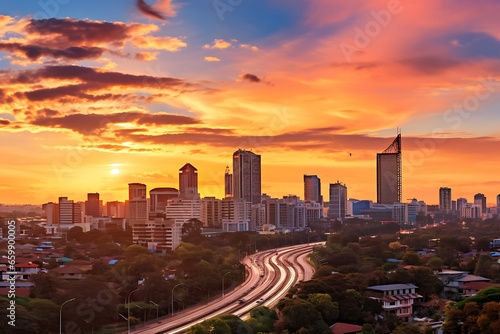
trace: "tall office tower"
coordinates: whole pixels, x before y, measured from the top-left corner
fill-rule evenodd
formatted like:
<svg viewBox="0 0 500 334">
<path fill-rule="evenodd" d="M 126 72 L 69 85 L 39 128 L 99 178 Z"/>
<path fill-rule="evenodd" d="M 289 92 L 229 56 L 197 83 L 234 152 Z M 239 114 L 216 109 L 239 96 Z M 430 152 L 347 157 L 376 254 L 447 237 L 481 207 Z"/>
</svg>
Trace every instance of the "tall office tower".
<svg viewBox="0 0 500 334">
<path fill-rule="evenodd" d="M 321 188 L 321 183 L 319 177 L 316 175 L 304 175 L 304 200 L 309 201 L 314 201 L 318 203 L 322 203 Z"/>
<path fill-rule="evenodd" d="M 233 155 L 233 195 L 235 199 L 242 199 L 253 204 L 257 204 L 261 202 L 261 156 L 249 151 L 238 149 Z"/>
<path fill-rule="evenodd" d="M 145 184 L 137 183 L 129 183 L 129 200 L 136 199 L 145 199 L 146 197 L 146 186 Z"/>
<path fill-rule="evenodd" d="M 457 211 L 457 202 L 456 200 L 452 200 L 451 203 L 451 210 L 453 211 Z"/>
<path fill-rule="evenodd" d="M 445 187 L 441 187 L 439 190 L 439 207 L 441 211 L 444 211 L 449 212 L 452 208 L 451 192 L 451 188 Z"/>
<path fill-rule="evenodd" d="M 74 205 L 74 201 L 70 199 L 69 201 L 67 197 L 59 197 L 59 203 L 58 201 L 59 211 L 59 230 L 67 230 L 73 227 Z"/>
<path fill-rule="evenodd" d="M 500 194 L 498 195 L 497 196 L 497 208 L 500 208 Z"/>
<path fill-rule="evenodd" d="M 401 147 L 401 134 L 399 134 L 387 149 L 381 153 L 377 153 L 377 202 L 381 204 L 391 204 L 397 202 L 401 202 L 402 194 L 402 170 Z"/>
<path fill-rule="evenodd" d="M 128 214 L 128 223 L 130 227 L 136 224 L 141 224 L 145 223 L 148 219 L 148 211 L 146 193 L 146 185 L 139 183 L 130 183 L 129 187 Z"/>
<path fill-rule="evenodd" d="M 99 217 L 101 216 L 100 211 L 100 204 L 99 193 L 88 193 L 87 196 L 87 200 L 85 203 L 85 215 L 91 216 L 94 217 Z"/>
<path fill-rule="evenodd" d="M 345 184 L 341 184 L 338 180 L 335 184 L 330 184 L 329 192 L 329 196 L 330 200 L 328 204 L 328 218 L 341 219 L 346 218 L 347 206 L 347 188 Z"/>
<path fill-rule="evenodd" d="M 486 209 L 487 205 L 486 202 L 486 198 L 484 194 L 480 193 L 479 193 L 475 195 L 474 196 L 474 203 L 480 205 L 481 205 L 482 214 L 487 212 Z"/>
<path fill-rule="evenodd" d="M 225 196 L 226 198 L 234 196 L 233 195 L 233 176 L 230 172 L 229 166 L 226 166 L 225 175 L 224 174 L 225 188 Z"/>
<path fill-rule="evenodd" d="M 190 163 L 186 163 L 184 166 L 179 169 L 179 187 L 180 197 L 184 199 L 199 199 L 198 188 L 198 172 L 196 168 L 192 165 Z"/>
<path fill-rule="evenodd" d="M 460 215 L 460 211 L 461 213 L 463 206 L 464 208 L 467 203 L 467 199 L 463 198 L 458 198 L 457 201 L 457 210 L 459 213 Z"/>
</svg>

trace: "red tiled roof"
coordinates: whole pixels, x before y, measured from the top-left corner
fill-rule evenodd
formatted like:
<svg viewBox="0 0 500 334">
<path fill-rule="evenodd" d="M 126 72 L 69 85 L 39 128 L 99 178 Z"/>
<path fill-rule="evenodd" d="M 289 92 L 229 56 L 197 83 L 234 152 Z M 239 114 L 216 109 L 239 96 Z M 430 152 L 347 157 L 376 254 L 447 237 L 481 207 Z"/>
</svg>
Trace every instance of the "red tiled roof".
<svg viewBox="0 0 500 334">
<path fill-rule="evenodd" d="M 331 333 L 338 334 L 343 334 L 356 333 L 361 331 L 363 327 L 356 325 L 351 324 L 338 322 L 330 326 Z"/>
<path fill-rule="evenodd" d="M 412 294 L 395 295 L 391 296 L 383 296 L 382 300 L 386 302 L 391 302 L 403 300 L 413 299 L 422 298 L 422 296 L 418 294 L 414 293 L 410 293 Z"/>
<path fill-rule="evenodd" d="M 465 290 L 473 290 L 477 291 L 488 288 L 493 286 L 500 287 L 500 284 L 490 283 L 491 282 L 478 281 L 474 281 L 476 282 L 472 282 L 464 284 L 461 288 Z"/>
<path fill-rule="evenodd" d="M 59 274 L 71 274 L 69 273 L 78 274 L 82 274 L 85 272 L 75 267 L 69 267 L 65 266 L 63 267 L 58 267 L 50 270 L 51 272 L 55 272 Z"/>
<path fill-rule="evenodd" d="M 40 265 L 29 262 L 25 262 L 27 263 L 19 263 L 15 265 L 15 268 L 38 268 L 39 266 Z"/>
</svg>

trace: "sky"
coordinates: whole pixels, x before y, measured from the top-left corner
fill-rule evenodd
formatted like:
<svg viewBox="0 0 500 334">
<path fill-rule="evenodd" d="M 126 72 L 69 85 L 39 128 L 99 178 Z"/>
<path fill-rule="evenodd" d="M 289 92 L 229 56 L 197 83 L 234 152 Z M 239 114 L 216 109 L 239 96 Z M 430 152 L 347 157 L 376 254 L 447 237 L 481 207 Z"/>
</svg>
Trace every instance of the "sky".
<svg viewBox="0 0 500 334">
<path fill-rule="evenodd" d="M 303 174 L 317 174 L 321 180 L 324 199 L 328 199 L 328 184 L 339 181 L 347 185 L 349 198 L 376 200 L 376 153 L 384 150 L 401 130 L 403 154 L 403 200 L 415 198 L 437 205 L 439 187 L 451 187 L 453 199 L 464 197 L 473 202 L 474 193 L 484 193 L 490 206 L 496 205 L 496 197 L 500 192 L 500 26 L 498 22 L 500 2 L 494 0 L 390 1 L 286 0 L 171 0 L 149 1 L 119 0 L 61 0 L 25 1 L 5 0 L 0 11 L 0 204 L 43 204 L 62 196 L 84 201 L 88 192 L 98 192 L 104 201 L 127 199 L 128 182 L 146 183 L 148 190 L 157 187 L 178 187 L 178 171 L 187 161 L 198 169 L 200 196 L 224 196 L 224 169 L 232 164 L 232 153 L 240 147 L 262 155 L 262 191 L 276 198 L 293 193 L 303 198 Z"/>
</svg>

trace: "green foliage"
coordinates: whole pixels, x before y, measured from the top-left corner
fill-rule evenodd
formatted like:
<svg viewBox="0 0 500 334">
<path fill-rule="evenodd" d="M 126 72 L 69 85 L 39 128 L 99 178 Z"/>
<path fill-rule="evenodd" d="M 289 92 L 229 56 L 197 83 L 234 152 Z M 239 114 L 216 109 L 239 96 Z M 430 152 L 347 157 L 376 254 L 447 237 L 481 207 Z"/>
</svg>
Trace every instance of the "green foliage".
<svg viewBox="0 0 500 334">
<path fill-rule="evenodd" d="M 31 289 L 31 295 L 34 297 L 44 299 L 50 299 L 56 294 L 57 288 L 61 283 L 60 279 L 53 275 L 44 273 L 40 273 L 31 276 L 31 281 L 35 284 Z"/>
<path fill-rule="evenodd" d="M 189 334 L 232 334 L 230 326 L 223 320 L 217 317 L 215 317 L 204 321 L 191 327 L 186 333 Z"/>
<path fill-rule="evenodd" d="M 480 255 L 477 260 L 476 266 L 474 271 L 475 275 L 489 277 L 490 273 L 490 269 L 492 262 L 492 258 L 488 255 Z"/>
<path fill-rule="evenodd" d="M 255 308 L 250 311 L 250 317 L 245 322 L 250 326 L 254 333 L 265 333 L 274 331 L 274 322 L 278 319 L 277 315 L 275 311 L 263 306 Z"/>
<path fill-rule="evenodd" d="M 481 308 L 483 304 L 484 304 L 488 302 L 495 301 L 500 301 L 500 287 L 489 287 L 491 288 L 484 289 L 479 291 L 476 295 L 469 297 L 466 298 L 458 303 L 457 303 L 456 307 L 460 309 L 463 309 L 466 303 L 472 302 L 476 302 Z"/>
<path fill-rule="evenodd" d="M 329 325 L 333 324 L 337 320 L 339 313 L 339 307 L 337 302 L 334 302 L 329 294 L 323 294 L 310 294 L 307 299 L 308 302 L 314 305 L 316 309 L 321 315 L 324 321 Z"/>
<path fill-rule="evenodd" d="M 408 265 L 419 265 L 420 263 L 420 259 L 417 253 L 416 253 L 412 251 L 406 251 L 403 255 L 402 260 Z"/>
<path fill-rule="evenodd" d="M 305 328 L 319 334 L 329 332 L 329 327 L 324 321 L 319 311 L 317 311 L 314 305 L 302 299 L 288 299 L 280 301 L 277 307 L 281 310 L 283 324 L 285 328 L 292 333 L 299 331 L 301 328 Z"/>
<path fill-rule="evenodd" d="M 427 265 L 428 266 L 433 270 L 441 270 L 443 265 L 443 262 L 441 258 L 437 257 L 433 257 L 428 260 Z"/>
<path fill-rule="evenodd" d="M 419 325 L 405 322 L 404 322 L 400 324 L 392 331 L 392 334 L 421 334 L 421 330 Z"/>
</svg>

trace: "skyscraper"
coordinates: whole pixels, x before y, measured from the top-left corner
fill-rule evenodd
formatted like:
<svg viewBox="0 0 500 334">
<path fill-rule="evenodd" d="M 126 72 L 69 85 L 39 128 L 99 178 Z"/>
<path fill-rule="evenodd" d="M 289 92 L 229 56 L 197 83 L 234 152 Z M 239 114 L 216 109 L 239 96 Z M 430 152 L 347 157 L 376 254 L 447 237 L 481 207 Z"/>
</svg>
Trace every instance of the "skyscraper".
<svg viewBox="0 0 500 334">
<path fill-rule="evenodd" d="M 316 175 L 304 175 L 304 200 L 309 201 L 314 201 L 318 203 L 322 203 L 321 189 L 321 185 L 320 178 Z"/>
<path fill-rule="evenodd" d="M 94 217 L 99 217 L 101 216 L 100 211 L 100 204 L 99 193 L 88 193 L 87 196 L 87 200 L 85 203 L 85 215 L 91 216 Z"/>
<path fill-rule="evenodd" d="M 497 208 L 500 208 L 500 194 L 498 195 L 497 196 Z"/>
<path fill-rule="evenodd" d="M 136 224 L 144 224 L 148 219 L 148 211 L 146 193 L 146 185 L 139 183 L 130 183 L 129 187 L 128 214 L 128 222 L 130 226 L 134 226 Z"/>
<path fill-rule="evenodd" d="M 233 155 L 233 195 L 235 199 L 242 199 L 253 204 L 257 204 L 261 202 L 261 156 L 249 151 L 238 149 Z"/>
<path fill-rule="evenodd" d="M 198 173 L 196 168 L 189 163 L 187 163 L 179 169 L 179 187 L 180 197 L 186 199 L 199 199 L 198 188 Z"/>
<path fill-rule="evenodd" d="M 452 209 L 451 188 L 445 187 L 441 187 L 439 190 L 439 207 L 441 211 L 445 211 L 447 212 L 451 210 Z"/>
<path fill-rule="evenodd" d="M 486 199 L 485 195 L 481 193 L 476 193 L 478 194 L 474 195 L 474 203 L 480 205 L 481 207 L 481 211 L 482 213 L 486 213 L 486 209 L 487 205 L 486 203 Z"/>
<path fill-rule="evenodd" d="M 377 202 L 383 204 L 391 204 L 397 202 L 401 202 L 402 192 L 402 171 L 401 148 L 401 134 L 398 134 L 394 141 L 381 153 L 377 153 Z"/>
<path fill-rule="evenodd" d="M 341 184 L 338 180 L 335 184 L 330 184 L 329 192 L 329 196 L 330 200 L 328 206 L 328 218 L 342 219 L 346 217 L 347 209 L 347 188 L 345 184 Z"/>
<path fill-rule="evenodd" d="M 233 176 L 230 172 L 229 166 L 226 166 L 225 174 L 224 178 L 225 184 L 225 197 L 232 197 L 233 195 Z"/>
</svg>

